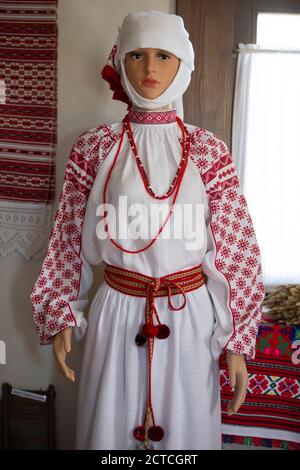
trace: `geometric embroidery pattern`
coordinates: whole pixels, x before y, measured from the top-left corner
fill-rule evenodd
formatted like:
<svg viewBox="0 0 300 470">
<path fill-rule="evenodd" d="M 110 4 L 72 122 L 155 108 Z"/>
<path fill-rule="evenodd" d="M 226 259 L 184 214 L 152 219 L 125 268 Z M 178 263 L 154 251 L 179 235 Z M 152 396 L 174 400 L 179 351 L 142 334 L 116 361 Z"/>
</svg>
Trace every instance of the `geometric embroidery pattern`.
<svg viewBox="0 0 300 470">
<path fill-rule="evenodd" d="M 0 35 L 0 152 L 1 156 L 0 173 L 0 196 L 2 200 L 13 201 L 35 202 L 48 204 L 54 202 L 55 190 L 55 157 L 57 134 L 56 130 L 57 116 L 57 0 L 48 0 L 48 2 L 23 0 L 22 2 L 1 2 Z"/>
<path fill-rule="evenodd" d="M 234 426 L 243 427 L 244 435 L 253 435 L 253 427 L 255 427 L 255 437 L 252 438 L 256 445 L 289 448 L 300 448 L 300 381 L 299 362 L 295 354 L 295 343 L 300 336 L 300 327 L 294 326 L 273 324 L 263 318 L 258 331 L 256 346 L 256 358 L 247 362 L 248 378 L 248 386 L 246 398 L 238 413 L 228 417 L 226 412 L 227 406 L 233 395 L 233 390 L 230 385 L 227 359 L 225 354 L 220 355 L 220 379 L 222 418 L 222 423 Z M 245 443 L 245 436 L 225 436 L 228 441 Z M 287 431 L 286 438 L 288 440 L 288 432 L 292 433 L 288 442 L 278 438 L 278 430 Z M 262 439 L 262 429 L 266 432 L 270 439 Z M 254 442 L 247 441 L 250 445 Z"/>
<path fill-rule="evenodd" d="M 210 234 L 214 241 L 214 260 L 216 269 L 222 274 L 224 281 L 224 289 L 229 291 L 229 309 L 232 316 L 233 332 L 224 349 L 233 352 L 245 355 L 246 359 L 251 359 L 255 357 L 256 338 L 262 312 L 261 304 L 264 297 L 264 288 L 260 258 L 260 253 L 248 208 L 246 200 L 242 193 L 232 158 L 225 143 L 211 132 L 198 127 L 193 136 L 191 151 L 191 157 L 199 170 L 206 189 L 209 200 L 211 216 L 210 227 Z"/>
<path fill-rule="evenodd" d="M 38 278 L 32 291 L 31 296 L 35 325 L 40 338 L 40 344 L 45 345 L 51 343 L 55 334 L 69 326 L 76 326 L 76 322 L 69 303 L 75 301 L 79 294 L 82 263 L 80 258 L 81 252 L 81 237 L 88 196 L 92 187 L 93 179 L 107 155 L 109 148 L 107 141 L 112 145 L 119 138 L 119 134 L 113 134 L 110 126 L 103 125 L 85 132 L 78 137 L 72 148 L 66 168 L 65 179 L 60 197 L 53 228 L 51 232 L 49 246 Z"/>
</svg>

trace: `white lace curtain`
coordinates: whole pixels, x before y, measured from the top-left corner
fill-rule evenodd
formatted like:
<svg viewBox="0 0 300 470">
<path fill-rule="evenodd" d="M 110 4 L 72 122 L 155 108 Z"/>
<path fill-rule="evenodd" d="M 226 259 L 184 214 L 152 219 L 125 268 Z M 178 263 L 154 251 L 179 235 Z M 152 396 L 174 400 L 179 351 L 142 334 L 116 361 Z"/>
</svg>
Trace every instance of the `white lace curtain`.
<svg viewBox="0 0 300 470">
<path fill-rule="evenodd" d="M 233 116 L 233 131 L 232 152 L 254 225 L 262 255 L 263 274 L 266 286 L 287 283 L 300 283 L 300 131 L 300 50 L 285 49 L 269 50 L 255 44 L 240 44 L 238 57 Z"/>
</svg>

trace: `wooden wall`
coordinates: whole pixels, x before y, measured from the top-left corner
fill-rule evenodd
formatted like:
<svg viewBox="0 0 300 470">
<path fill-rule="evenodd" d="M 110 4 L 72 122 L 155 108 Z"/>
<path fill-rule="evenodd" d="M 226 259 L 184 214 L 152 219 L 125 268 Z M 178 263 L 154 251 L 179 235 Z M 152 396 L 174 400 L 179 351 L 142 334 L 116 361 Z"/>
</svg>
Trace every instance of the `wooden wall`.
<svg viewBox="0 0 300 470">
<path fill-rule="evenodd" d="M 234 51 L 240 42 L 245 43 L 256 43 L 256 16 L 258 11 L 300 12 L 300 0 L 177 0 L 177 14 L 183 17 L 185 26 L 188 31 L 195 50 L 195 70 L 192 75 L 191 83 L 184 95 L 184 118 L 185 122 L 205 128 L 217 134 L 228 146 L 231 151 L 232 116 L 237 55 Z"/>
<path fill-rule="evenodd" d="M 214 132 L 230 146 L 230 122 L 232 111 L 234 68 L 234 57 L 232 56 L 233 34 L 234 0 L 185 0 L 177 0 L 177 14 L 183 17 L 185 26 L 188 31 L 195 50 L 195 70 L 192 75 L 192 80 L 188 89 L 184 95 L 184 108 L 185 114 L 184 118 L 186 122 L 205 128 Z"/>
</svg>

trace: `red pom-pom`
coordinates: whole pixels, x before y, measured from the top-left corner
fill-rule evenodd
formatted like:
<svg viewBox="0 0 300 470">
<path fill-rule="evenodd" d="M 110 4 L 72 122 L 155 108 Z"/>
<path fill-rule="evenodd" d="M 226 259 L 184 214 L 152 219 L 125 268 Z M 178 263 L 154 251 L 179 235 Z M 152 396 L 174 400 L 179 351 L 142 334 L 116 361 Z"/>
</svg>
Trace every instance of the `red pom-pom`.
<svg viewBox="0 0 300 470">
<path fill-rule="evenodd" d="M 155 441 L 161 441 L 164 436 L 164 431 L 162 427 L 158 426 L 153 426 L 149 428 L 148 432 L 148 436 L 150 440 Z"/>
<path fill-rule="evenodd" d="M 144 324 L 142 330 L 142 334 L 145 335 L 152 336 L 152 337 L 156 336 L 158 331 L 157 326 L 149 324 Z"/>
<path fill-rule="evenodd" d="M 168 326 L 164 324 L 162 324 L 158 326 L 158 331 L 157 335 L 156 335 L 158 339 L 164 339 L 168 337 L 170 333 L 170 330 Z"/>
<path fill-rule="evenodd" d="M 133 434 L 136 439 L 142 441 L 145 439 L 145 427 L 143 426 L 138 426 L 138 427 L 134 429 Z"/>
</svg>

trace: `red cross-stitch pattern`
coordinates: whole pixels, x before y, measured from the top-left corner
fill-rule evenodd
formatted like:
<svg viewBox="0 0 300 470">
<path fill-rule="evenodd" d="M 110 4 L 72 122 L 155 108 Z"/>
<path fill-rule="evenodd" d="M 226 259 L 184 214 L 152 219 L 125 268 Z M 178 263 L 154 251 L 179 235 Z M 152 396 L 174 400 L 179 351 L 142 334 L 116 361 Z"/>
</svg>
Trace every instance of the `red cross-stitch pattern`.
<svg viewBox="0 0 300 470">
<path fill-rule="evenodd" d="M 145 112 L 130 110 L 128 113 L 128 119 L 132 122 L 143 124 L 168 124 L 176 121 L 176 110 L 152 112 Z"/>
<path fill-rule="evenodd" d="M 77 326 L 69 302 L 76 301 L 79 292 L 81 277 L 81 236 L 87 201 L 94 179 L 112 144 L 119 138 L 119 134 L 112 132 L 111 126 L 102 125 L 81 134 L 76 140 L 72 148 L 66 168 L 64 185 L 61 193 L 47 252 L 38 278 L 32 291 L 31 296 L 35 325 L 40 338 L 40 345 L 50 344 L 54 335 L 68 326 Z"/>
<path fill-rule="evenodd" d="M 233 332 L 224 349 L 233 352 L 246 355 L 246 359 L 253 359 L 255 355 L 256 338 L 262 312 L 260 307 L 264 297 L 264 288 L 260 258 L 260 253 L 248 208 L 246 200 L 241 191 L 240 184 L 232 158 L 225 143 L 211 132 L 197 127 L 193 134 L 191 150 L 191 158 L 199 169 L 203 181 L 209 198 L 211 216 L 210 228 L 215 247 L 215 267 L 224 277 L 224 285 L 229 291 L 229 305 L 232 316 L 233 326 Z"/>
</svg>

